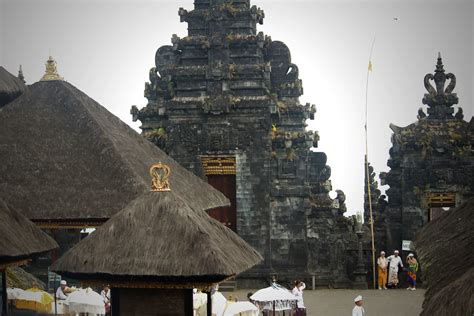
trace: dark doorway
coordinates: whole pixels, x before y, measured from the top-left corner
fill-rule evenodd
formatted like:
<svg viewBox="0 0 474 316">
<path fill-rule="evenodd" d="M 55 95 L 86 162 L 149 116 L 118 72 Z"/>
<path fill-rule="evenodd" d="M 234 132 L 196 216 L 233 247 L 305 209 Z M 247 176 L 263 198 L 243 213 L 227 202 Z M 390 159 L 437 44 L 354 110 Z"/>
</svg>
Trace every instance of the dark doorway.
<svg viewBox="0 0 474 316">
<path fill-rule="evenodd" d="M 209 211 L 209 215 L 214 218 L 221 222 L 226 226 L 236 232 L 237 231 L 236 222 L 237 217 L 236 214 L 236 176 L 229 174 L 214 174 L 207 176 L 208 180 L 208 183 L 221 192 L 229 199 L 231 203 L 231 207 L 223 207 L 214 209 Z"/>
</svg>

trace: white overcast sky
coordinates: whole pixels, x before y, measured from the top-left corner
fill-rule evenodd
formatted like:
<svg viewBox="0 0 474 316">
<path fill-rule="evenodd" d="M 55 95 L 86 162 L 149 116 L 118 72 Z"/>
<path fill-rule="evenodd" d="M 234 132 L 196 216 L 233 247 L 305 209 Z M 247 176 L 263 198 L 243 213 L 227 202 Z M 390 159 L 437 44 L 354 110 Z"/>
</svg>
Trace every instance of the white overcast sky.
<svg viewBox="0 0 474 316">
<path fill-rule="evenodd" d="M 299 67 L 305 93 L 301 98 L 302 103 L 316 103 L 318 111 L 316 119 L 308 127 L 319 131 L 321 138 L 318 150 L 326 152 L 332 171 L 333 189 L 343 189 L 347 196 L 348 214 L 363 210 L 364 111 L 366 72 L 371 41 L 376 34 L 373 58 L 374 70 L 371 76 L 369 94 L 369 157 L 377 172 L 386 171 L 391 132 L 388 123 L 404 126 L 414 122 L 424 93 L 423 78 L 425 74 L 434 70 L 438 51 L 442 52 L 446 70 L 456 74 L 458 84 L 456 89 L 467 120 L 473 115 L 473 102 L 474 2 L 469 0 L 401 1 L 378 0 L 364 1 L 341 1 L 256 0 L 251 2 L 265 10 L 266 19 L 259 29 L 276 40 L 284 41 L 291 50 L 292 59 Z M 186 24 L 179 22 L 178 8 L 193 9 L 193 0 L 117 0 L 0 0 L 0 64 L 16 75 L 19 63 L 23 65 L 25 77 L 29 84 L 36 82 L 43 74 L 45 61 L 50 51 L 58 63 L 60 74 L 68 81 L 96 100 L 136 130 L 140 122 L 133 123 L 129 111 L 131 105 L 146 106 L 143 90 L 149 68 L 153 66 L 155 52 L 160 46 L 169 44 L 173 32 L 183 38 L 186 34 Z"/>
</svg>

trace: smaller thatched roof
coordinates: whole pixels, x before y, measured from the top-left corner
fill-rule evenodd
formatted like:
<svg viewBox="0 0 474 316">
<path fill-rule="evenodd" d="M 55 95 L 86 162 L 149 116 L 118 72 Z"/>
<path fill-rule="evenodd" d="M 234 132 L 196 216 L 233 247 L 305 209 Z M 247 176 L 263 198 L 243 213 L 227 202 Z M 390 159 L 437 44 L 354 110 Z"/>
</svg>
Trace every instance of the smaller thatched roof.
<svg viewBox="0 0 474 316">
<path fill-rule="evenodd" d="M 148 192 L 132 202 L 123 210 L 113 217 L 88 237 L 83 240 L 53 264 L 52 270 L 64 275 L 79 279 L 107 281 L 112 284 L 116 282 L 153 282 L 171 284 L 196 284 L 208 284 L 218 282 L 244 271 L 259 263 L 262 259 L 259 253 L 250 246 L 231 230 L 211 217 L 204 211 L 191 209 L 187 203 L 171 192 Z"/>
<path fill-rule="evenodd" d="M 58 248 L 58 244 L 49 236 L 38 228 L 30 221 L 25 217 L 8 206 L 4 201 L 0 200 L 0 264 L 6 264 L 27 258 L 33 255 Z"/>
<path fill-rule="evenodd" d="M 452 312 L 465 310 L 472 306 L 472 296 L 467 295 L 474 290 L 474 283 L 472 267 L 474 267 L 474 253 L 470 250 L 474 244 L 474 199 L 470 199 L 459 207 L 444 214 L 427 225 L 417 234 L 415 245 L 427 284 L 422 315 L 471 315 L 474 311 L 468 314 Z M 450 301 L 449 305 L 444 306 L 441 302 L 440 292 L 446 295 L 451 291 L 465 294 L 454 296 L 449 294 Z"/>
<path fill-rule="evenodd" d="M 21 80 L 10 73 L 4 68 L 0 65 L 0 108 L 2 107 L 16 98 L 20 95 L 25 91 L 26 87 L 22 80 Z"/>
</svg>

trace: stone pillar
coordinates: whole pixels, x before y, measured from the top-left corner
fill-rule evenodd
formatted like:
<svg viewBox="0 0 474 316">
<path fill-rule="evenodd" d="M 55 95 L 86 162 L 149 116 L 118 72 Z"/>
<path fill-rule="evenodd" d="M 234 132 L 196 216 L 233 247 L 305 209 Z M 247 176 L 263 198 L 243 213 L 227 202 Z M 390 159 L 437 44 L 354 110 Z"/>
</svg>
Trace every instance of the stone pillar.
<svg viewBox="0 0 474 316">
<path fill-rule="evenodd" d="M 363 248 L 362 237 L 363 233 L 361 229 L 361 227 L 358 223 L 356 232 L 358 239 L 358 257 L 357 264 L 356 268 L 354 272 L 355 279 L 353 283 L 353 288 L 358 289 L 368 289 L 367 280 L 367 270 L 365 269 L 363 255 Z"/>
</svg>

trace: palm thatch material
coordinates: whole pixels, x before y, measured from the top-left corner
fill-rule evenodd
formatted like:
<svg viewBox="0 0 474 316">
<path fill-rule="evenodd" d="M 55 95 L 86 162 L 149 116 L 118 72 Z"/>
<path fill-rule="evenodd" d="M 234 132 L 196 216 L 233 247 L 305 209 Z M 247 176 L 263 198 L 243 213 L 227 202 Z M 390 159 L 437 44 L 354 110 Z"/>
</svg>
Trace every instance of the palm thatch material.
<svg viewBox="0 0 474 316">
<path fill-rule="evenodd" d="M 53 249 L 58 248 L 58 244 L 49 236 L 38 228 L 30 221 L 27 218 L 10 208 L 4 201 L 0 200 L 0 265 L 7 265 L 14 262 L 25 259 L 33 255 L 48 251 Z"/>
<path fill-rule="evenodd" d="M 154 145 L 146 140 L 99 104 L 70 84 L 63 81 L 46 81 L 33 84 L 23 95 L 3 108 L 0 114 L 0 194 L 10 205 L 22 210 L 27 217 L 36 222 L 53 222 L 76 221 L 83 222 L 104 221 L 115 214 L 140 195 L 150 190 L 149 168 L 153 163 L 162 162 L 171 167 L 172 173 L 170 182 L 172 190 L 194 209 L 205 210 L 228 205 L 229 201 L 218 191 L 182 167 Z"/>
<path fill-rule="evenodd" d="M 47 290 L 46 288 L 46 284 L 37 278 L 33 275 L 27 272 L 21 268 L 17 266 L 13 266 L 6 269 L 7 283 L 7 288 L 19 288 L 25 290 L 31 288 L 35 286 L 43 290 Z"/>
<path fill-rule="evenodd" d="M 471 250 L 474 243 L 474 199 L 470 199 L 459 207 L 444 214 L 424 227 L 417 236 L 415 244 L 427 283 L 422 315 L 474 315 L 473 293 L 474 289 L 474 254 Z"/>
<path fill-rule="evenodd" d="M 4 68 L 0 66 L 0 108 L 9 103 L 20 95 L 24 92 L 26 88 L 25 84 L 21 80 L 10 73 Z"/>
<path fill-rule="evenodd" d="M 149 192 L 130 203 L 127 207 L 74 247 L 53 264 L 52 270 L 64 275 L 79 279 L 102 280 L 114 284 L 122 282 L 152 282 L 181 285 L 188 288 L 204 283 L 208 284 L 218 282 L 248 269 L 262 261 L 261 255 L 231 230 L 202 211 L 194 209 L 186 202 L 171 192 Z"/>
</svg>

